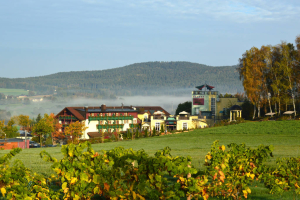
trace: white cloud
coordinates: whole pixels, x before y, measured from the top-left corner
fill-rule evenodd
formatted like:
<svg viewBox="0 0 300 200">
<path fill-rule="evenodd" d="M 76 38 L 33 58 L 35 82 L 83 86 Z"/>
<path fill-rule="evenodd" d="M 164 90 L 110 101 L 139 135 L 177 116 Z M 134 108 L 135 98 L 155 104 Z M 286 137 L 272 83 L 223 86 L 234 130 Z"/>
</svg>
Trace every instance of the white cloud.
<svg viewBox="0 0 300 200">
<path fill-rule="evenodd" d="M 132 0 L 123 1 L 117 0 L 110 0 L 111 5 L 126 7 L 134 7 L 138 9 L 150 9 L 161 14 L 167 14 L 175 17 L 189 17 L 198 18 L 203 15 L 208 16 L 213 19 L 222 20 L 231 20 L 237 22 L 249 22 L 277 20 L 286 20 L 290 18 L 296 18 L 300 10 L 300 3 L 296 1 L 263 0 L 265 1 L 257 0 L 220 0 L 216 1 L 208 0 L 138 0 L 140 1 Z M 103 4 L 103 0 L 81 0 L 87 3 L 99 4 Z"/>
</svg>

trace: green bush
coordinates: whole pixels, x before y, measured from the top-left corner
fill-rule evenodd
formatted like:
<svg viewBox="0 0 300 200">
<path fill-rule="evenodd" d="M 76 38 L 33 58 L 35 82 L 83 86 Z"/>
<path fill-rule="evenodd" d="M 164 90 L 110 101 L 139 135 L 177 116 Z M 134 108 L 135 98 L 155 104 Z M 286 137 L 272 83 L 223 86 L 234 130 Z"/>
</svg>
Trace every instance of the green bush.
<svg viewBox="0 0 300 200">
<path fill-rule="evenodd" d="M 156 131 L 155 127 L 153 127 L 152 136 L 152 137 L 156 136 Z"/>
<path fill-rule="evenodd" d="M 144 133 L 145 137 L 148 137 L 148 128 L 145 128 Z"/>
</svg>

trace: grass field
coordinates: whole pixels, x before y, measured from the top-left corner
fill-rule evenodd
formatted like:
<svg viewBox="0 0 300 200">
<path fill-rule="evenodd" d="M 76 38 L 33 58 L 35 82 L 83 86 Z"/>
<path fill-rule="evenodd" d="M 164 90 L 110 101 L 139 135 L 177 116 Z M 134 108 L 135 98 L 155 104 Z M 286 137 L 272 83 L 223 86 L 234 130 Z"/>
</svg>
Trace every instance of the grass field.
<svg viewBox="0 0 300 200">
<path fill-rule="evenodd" d="M 199 169 L 203 169 L 204 159 L 205 155 L 209 152 L 211 144 L 216 140 L 219 140 L 221 144 L 227 145 L 231 143 L 244 143 L 250 147 L 256 147 L 261 144 L 274 146 L 274 157 L 269 159 L 268 164 L 274 166 L 276 158 L 283 157 L 295 157 L 300 156 L 300 121 L 293 121 L 277 121 L 251 122 L 235 125 L 195 130 L 178 134 L 146 138 L 130 141 L 115 142 L 100 144 L 93 144 L 92 146 L 95 151 L 108 150 L 120 146 L 127 148 L 132 148 L 135 150 L 143 149 L 148 153 L 153 155 L 158 150 L 168 146 L 172 149 L 171 154 L 175 156 L 186 156 L 190 155 L 193 159 L 192 164 Z M 43 161 L 39 156 L 40 149 L 25 149 L 15 158 L 22 160 L 27 167 L 38 173 L 47 175 L 51 174 L 50 164 Z M 253 195 L 251 195 L 249 199 L 289 199 L 292 197 L 288 194 L 279 198 L 268 194 L 268 190 L 259 186 L 257 187 L 253 187 Z M 51 148 L 43 148 L 53 156 L 59 159 L 63 156 L 60 151 L 60 147 L 55 147 Z M 0 156 L 8 152 L 8 150 L 0 151 Z"/>
<path fill-rule="evenodd" d="M 24 95 L 28 95 L 28 91 L 23 89 L 14 89 L 0 88 L 0 93 L 2 93 L 6 95 L 11 95 L 15 96 Z"/>
</svg>

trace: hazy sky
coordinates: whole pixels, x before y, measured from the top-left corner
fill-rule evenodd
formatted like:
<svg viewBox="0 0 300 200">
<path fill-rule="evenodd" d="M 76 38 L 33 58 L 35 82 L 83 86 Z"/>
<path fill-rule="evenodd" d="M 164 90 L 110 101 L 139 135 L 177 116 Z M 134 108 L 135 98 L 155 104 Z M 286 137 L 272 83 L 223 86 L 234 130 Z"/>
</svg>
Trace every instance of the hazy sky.
<svg viewBox="0 0 300 200">
<path fill-rule="evenodd" d="M 152 61 L 189 61 L 214 66 L 235 65 L 244 52 L 252 47 L 271 44 L 275 45 L 283 41 L 294 43 L 295 38 L 300 32 L 300 0 L 294 0 L 156 0 L 4 0 L 0 4 L 0 77 L 23 77 L 44 75 L 64 71 L 99 70 L 125 66 L 134 63 Z"/>
</svg>

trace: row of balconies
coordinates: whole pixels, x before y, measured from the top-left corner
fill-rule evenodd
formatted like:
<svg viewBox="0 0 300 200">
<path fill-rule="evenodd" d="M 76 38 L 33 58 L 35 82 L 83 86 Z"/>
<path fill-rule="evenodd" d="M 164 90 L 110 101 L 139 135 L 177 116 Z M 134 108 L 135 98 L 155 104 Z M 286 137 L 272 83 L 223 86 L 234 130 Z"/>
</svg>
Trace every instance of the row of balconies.
<svg viewBox="0 0 300 200">
<path fill-rule="evenodd" d="M 165 116 L 151 116 L 151 120 L 165 120 L 168 118 Z M 177 115 L 176 120 L 188 120 L 191 118 L 188 116 L 178 116 Z M 150 123 L 150 120 L 146 120 L 149 121 Z"/>
<path fill-rule="evenodd" d="M 134 117 L 132 116 L 98 116 L 94 117 L 90 116 L 88 118 L 89 121 L 98 120 L 96 121 L 109 120 L 133 120 Z"/>
<path fill-rule="evenodd" d="M 124 124 L 107 124 L 103 125 L 97 125 L 95 126 L 99 129 L 103 129 L 116 128 L 123 128 Z M 134 128 L 134 124 L 132 124 L 128 125 L 132 128 Z"/>
<path fill-rule="evenodd" d="M 64 116 L 62 115 L 57 118 L 62 119 L 72 120 L 70 119 L 74 120 L 77 120 L 77 118 L 73 116 Z"/>
</svg>

